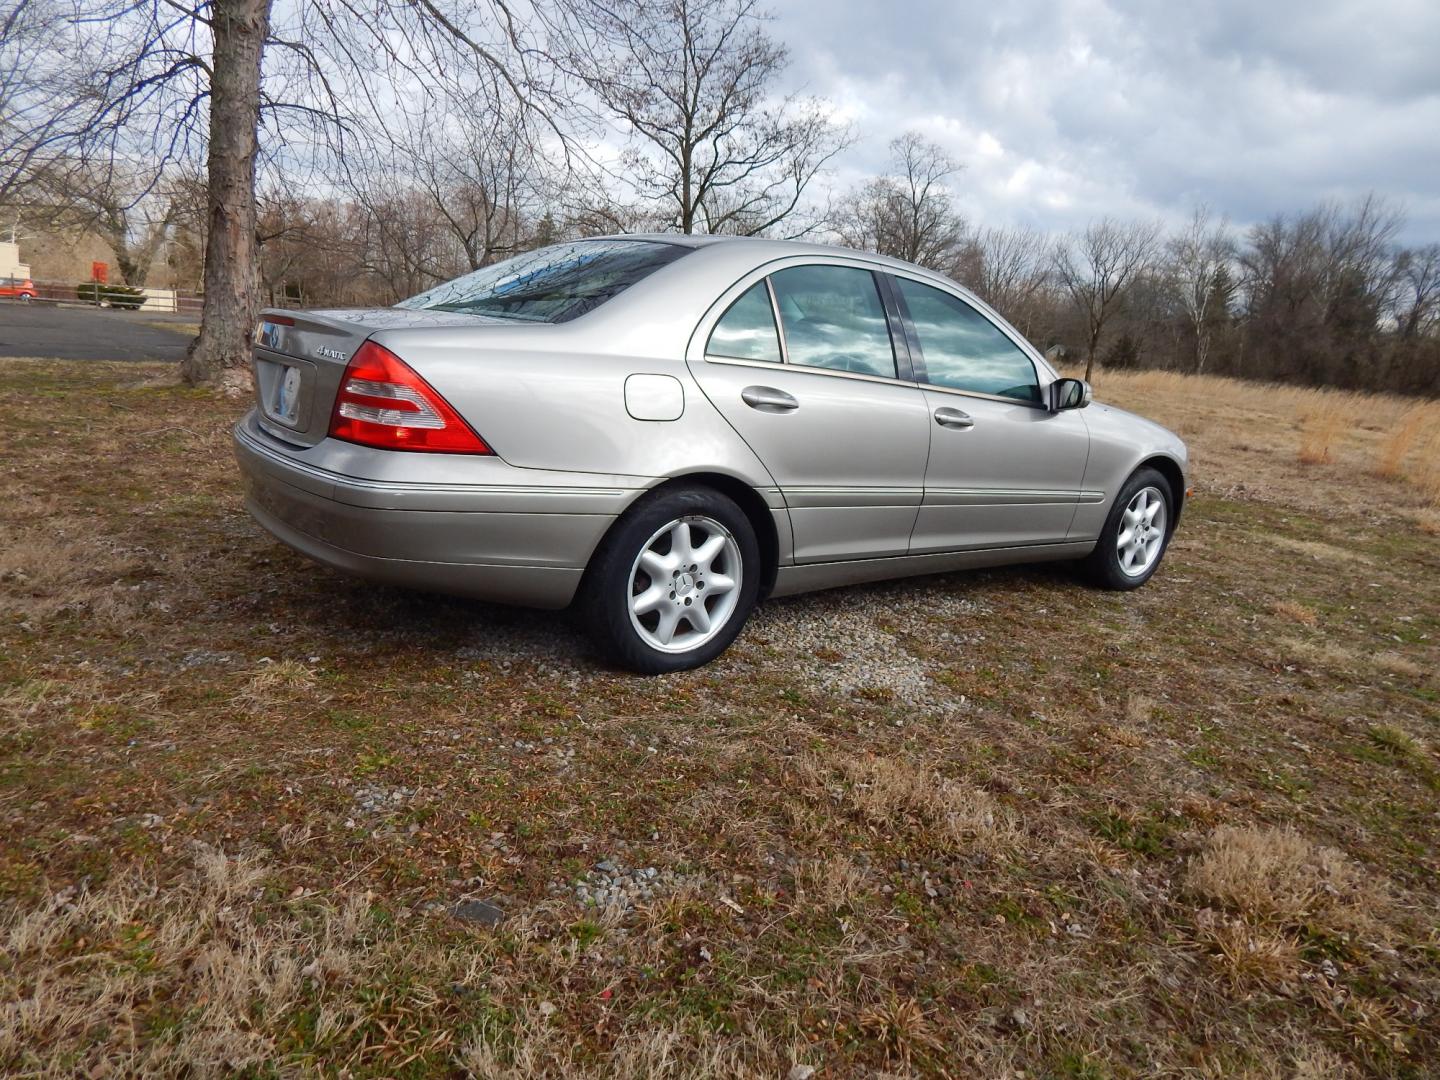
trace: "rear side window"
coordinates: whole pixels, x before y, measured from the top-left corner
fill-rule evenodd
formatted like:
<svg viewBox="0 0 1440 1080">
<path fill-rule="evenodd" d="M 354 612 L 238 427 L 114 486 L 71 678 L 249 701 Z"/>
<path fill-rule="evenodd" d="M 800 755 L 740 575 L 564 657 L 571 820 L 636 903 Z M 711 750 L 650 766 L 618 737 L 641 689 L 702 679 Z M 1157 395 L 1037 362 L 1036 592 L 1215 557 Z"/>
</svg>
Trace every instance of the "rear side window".
<svg viewBox="0 0 1440 1080">
<path fill-rule="evenodd" d="M 574 319 L 599 306 L 652 273 L 688 253 L 690 249 L 674 244 L 634 240 L 581 240 L 525 253 L 435 287 L 398 304 L 399 308 L 450 311 L 532 322 L 559 323 Z"/>
<path fill-rule="evenodd" d="M 1035 402 L 1041 401 L 1035 367 L 1027 355 L 989 319 L 965 302 L 945 292 L 899 276 L 894 279 L 907 306 L 918 337 L 928 381 L 939 386 Z"/>
<path fill-rule="evenodd" d="M 871 271 L 850 267 L 820 265 L 788 268 L 777 272 L 771 277 L 783 329 L 789 363 L 890 377 L 896 377 L 896 363 L 886 317 L 875 279 Z"/>
<path fill-rule="evenodd" d="M 715 326 L 706 348 L 707 355 L 780 363 L 781 355 L 773 310 L 766 284 L 762 281 L 749 289 L 731 305 Z"/>
</svg>

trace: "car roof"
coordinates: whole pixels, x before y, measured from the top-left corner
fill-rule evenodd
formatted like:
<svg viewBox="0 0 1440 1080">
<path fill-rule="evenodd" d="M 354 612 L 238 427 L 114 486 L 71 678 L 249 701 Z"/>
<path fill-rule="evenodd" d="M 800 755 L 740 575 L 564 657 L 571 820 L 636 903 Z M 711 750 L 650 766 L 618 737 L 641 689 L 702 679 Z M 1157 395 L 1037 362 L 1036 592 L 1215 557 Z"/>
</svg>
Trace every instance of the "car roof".
<svg viewBox="0 0 1440 1080">
<path fill-rule="evenodd" d="M 871 251 L 836 245 L 797 240 L 718 234 L 646 233 L 617 233 L 583 239 L 622 241 L 628 240 L 653 242 L 698 249 L 720 245 L 748 250 L 763 258 L 776 258 L 799 255 L 852 257 L 880 263 L 914 274 L 942 280 L 952 287 L 958 287 L 968 295 L 974 295 L 969 289 L 939 271 Z"/>
</svg>

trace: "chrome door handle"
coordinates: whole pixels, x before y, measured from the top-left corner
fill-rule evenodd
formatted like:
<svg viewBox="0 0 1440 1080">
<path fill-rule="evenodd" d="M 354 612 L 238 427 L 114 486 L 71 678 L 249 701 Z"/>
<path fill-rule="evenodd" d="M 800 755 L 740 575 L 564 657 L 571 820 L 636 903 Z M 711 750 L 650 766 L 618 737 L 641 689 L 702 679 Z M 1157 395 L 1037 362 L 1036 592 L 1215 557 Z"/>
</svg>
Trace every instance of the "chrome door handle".
<svg viewBox="0 0 1440 1080">
<path fill-rule="evenodd" d="M 785 412 L 797 409 L 800 403 L 790 394 L 775 388 L 757 385 L 744 388 L 741 393 L 742 400 L 751 407 L 763 412 Z"/>
<path fill-rule="evenodd" d="M 934 417 L 937 423 L 942 426 L 954 429 L 967 429 L 974 426 L 974 419 L 968 414 L 958 409 L 947 407 L 943 407 L 935 410 Z"/>
</svg>

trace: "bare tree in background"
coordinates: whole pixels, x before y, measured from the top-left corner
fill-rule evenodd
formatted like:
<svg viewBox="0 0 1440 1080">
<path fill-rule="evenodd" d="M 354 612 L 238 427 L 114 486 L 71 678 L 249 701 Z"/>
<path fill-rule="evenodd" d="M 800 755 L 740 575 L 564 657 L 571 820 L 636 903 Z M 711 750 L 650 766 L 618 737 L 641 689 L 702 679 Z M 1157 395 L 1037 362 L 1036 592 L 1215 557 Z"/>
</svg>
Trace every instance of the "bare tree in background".
<svg viewBox="0 0 1440 1080">
<path fill-rule="evenodd" d="M 336 159 L 366 124 L 378 123 L 400 106 L 379 87 L 404 84 L 404 102 L 416 96 L 468 101 L 501 87 L 525 108 L 544 112 L 549 92 L 546 77 L 531 79 L 522 31 L 504 0 L 477 5 L 454 0 L 299 0 L 272 10 L 272 0 L 97 0 L 66 23 L 102 61 L 92 85 L 98 106 L 86 131 L 70 133 L 83 161 L 109 159 L 157 170 L 205 154 L 207 191 L 203 330 L 181 367 L 186 380 L 200 383 L 246 363 L 258 296 L 255 192 L 260 125 L 293 156 L 306 152 L 302 129 Z M 31 138 L 44 134 L 32 125 Z"/>
<path fill-rule="evenodd" d="M 95 104 L 85 82 L 85 56 L 60 5 L 52 0 L 16 0 L 0 16 L 0 207 L 15 212 L 21 203 L 51 204 L 54 199 L 53 184 L 67 175 L 71 162 L 65 150 L 77 132 L 86 129 Z"/>
<path fill-rule="evenodd" d="M 1043 295 L 1050 280 L 1050 241 L 1045 234 L 1026 228 L 983 228 L 967 240 L 958 270 L 958 279 L 999 311 L 1028 337 L 1034 332 L 1037 302 Z"/>
<path fill-rule="evenodd" d="M 1326 382 L 1336 385 L 1363 385 L 1374 377 L 1369 370 L 1378 360 L 1374 345 L 1381 322 L 1394 308 L 1398 280 L 1393 241 L 1401 225 L 1399 215 L 1373 194 L 1348 207 L 1329 203 L 1298 215 L 1279 215 L 1252 228 L 1238 261 L 1242 269 L 1247 351 L 1263 363 L 1272 377 Z"/>
<path fill-rule="evenodd" d="M 1440 244 L 1432 244 L 1421 248 L 1401 250 L 1396 257 L 1397 289 L 1395 303 L 1397 329 L 1402 339 L 1409 341 L 1435 329 L 1440 320 Z"/>
<path fill-rule="evenodd" d="M 846 145 L 846 135 L 829 122 L 818 103 L 791 97 L 772 103 L 770 87 L 787 62 L 786 50 L 766 34 L 756 0 L 576 0 L 566 31 L 565 63 L 639 143 L 624 155 L 625 179 L 642 200 L 662 209 L 669 225 L 681 232 L 758 234 L 778 228 L 795 214 L 816 174 Z"/>
<path fill-rule="evenodd" d="M 937 145 L 910 131 L 891 141 L 892 172 L 874 179 L 842 202 L 838 210 L 837 231 L 847 245 L 874 251 L 943 272 L 952 272 L 965 232 L 965 222 L 954 210 L 948 183 L 963 168 Z"/>
<path fill-rule="evenodd" d="M 117 182 L 118 178 L 110 177 L 82 188 L 76 186 L 73 179 L 70 186 L 72 192 L 68 204 L 75 221 L 96 232 L 111 247 L 123 283 L 132 286 L 145 286 L 154 263 L 164 249 L 178 211 L 177 205 L 164 190 L 154 191 L 137 198 L 128 186 Z M 81 173 L 75 178 L 83 181 L 85 174 Z"/>
<path fill-rule="evenodd" d="M 546 184 L 538 135 L 521 111 L 504 101 L 478 102 L 475 108 L 459 115 L 423 116 L 396 141 L 396 168 L 414 182 L 464 253 L 465 270 L 475 270 L 522 249 L 531 220 L 539 217 L 540 193 Z"/>
<path fill-rule="evenodd" d="M 1167 242 L 1167 272 L 1173 284 L 1176 296 L 1194 335 L 1194 371 L 1203 374 L 1209 356 L 1217 305 L 1223 304 L 1224 298 L 1220 285 L 1223 273 L 1234 257 L 1234 243 L 1225 220 L 1214 222 L 1207 207 L 1201 205 L 1196 207 L 1187 226 Z"/>
<path fill-rule="evenodd" d="M 1122 306 L 1126 287 L 1152 263 L 1159 234 L 1158 224 L 1143 222 L 1123 223 L 1105 217 L 1089 226 L 1083 233 L 1061 240 L 1054 252 L 1054 275 L 1084 319 L 1086 328 L 1086 380 L 1091 380 L 1098 346 L 1107 323 Z"/>
</svg>

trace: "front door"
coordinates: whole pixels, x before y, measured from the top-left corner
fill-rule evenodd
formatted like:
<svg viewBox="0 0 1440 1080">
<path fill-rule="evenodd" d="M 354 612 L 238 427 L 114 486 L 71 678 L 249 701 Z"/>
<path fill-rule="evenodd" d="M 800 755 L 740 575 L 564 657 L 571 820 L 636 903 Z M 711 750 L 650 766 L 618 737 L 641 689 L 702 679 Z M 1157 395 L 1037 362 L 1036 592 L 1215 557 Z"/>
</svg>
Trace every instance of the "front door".
<svg viewBox="0 0 1440 1080">
<path fill-rule="evenodd" d="M 828 263 L 781 269 L 742 294 L 712 328 L 704 359 L 690 366 L 704 393 L 768 467 L 789 507 L 797 562 L 816 562 L 906 554 L 921 500 L 930 422 L 923 391 L 898 378 L 895 353 L 875 276 L 867 269 Z"/>
<path fill-rule="evenodd" d="M 1037 368 L 1023 349 L 981 311 L 953 293 L 898 275 L 894 280 L 923 377 L 931 437 L 924 495 L 910 549 L 915 554 L 957 550 L 1060 542 L 1066 539 L 1081 491 L 1089 444 L 1088 430 L 1079 409 L 1052 413 L 1044 406 Z"/>
</svg>

